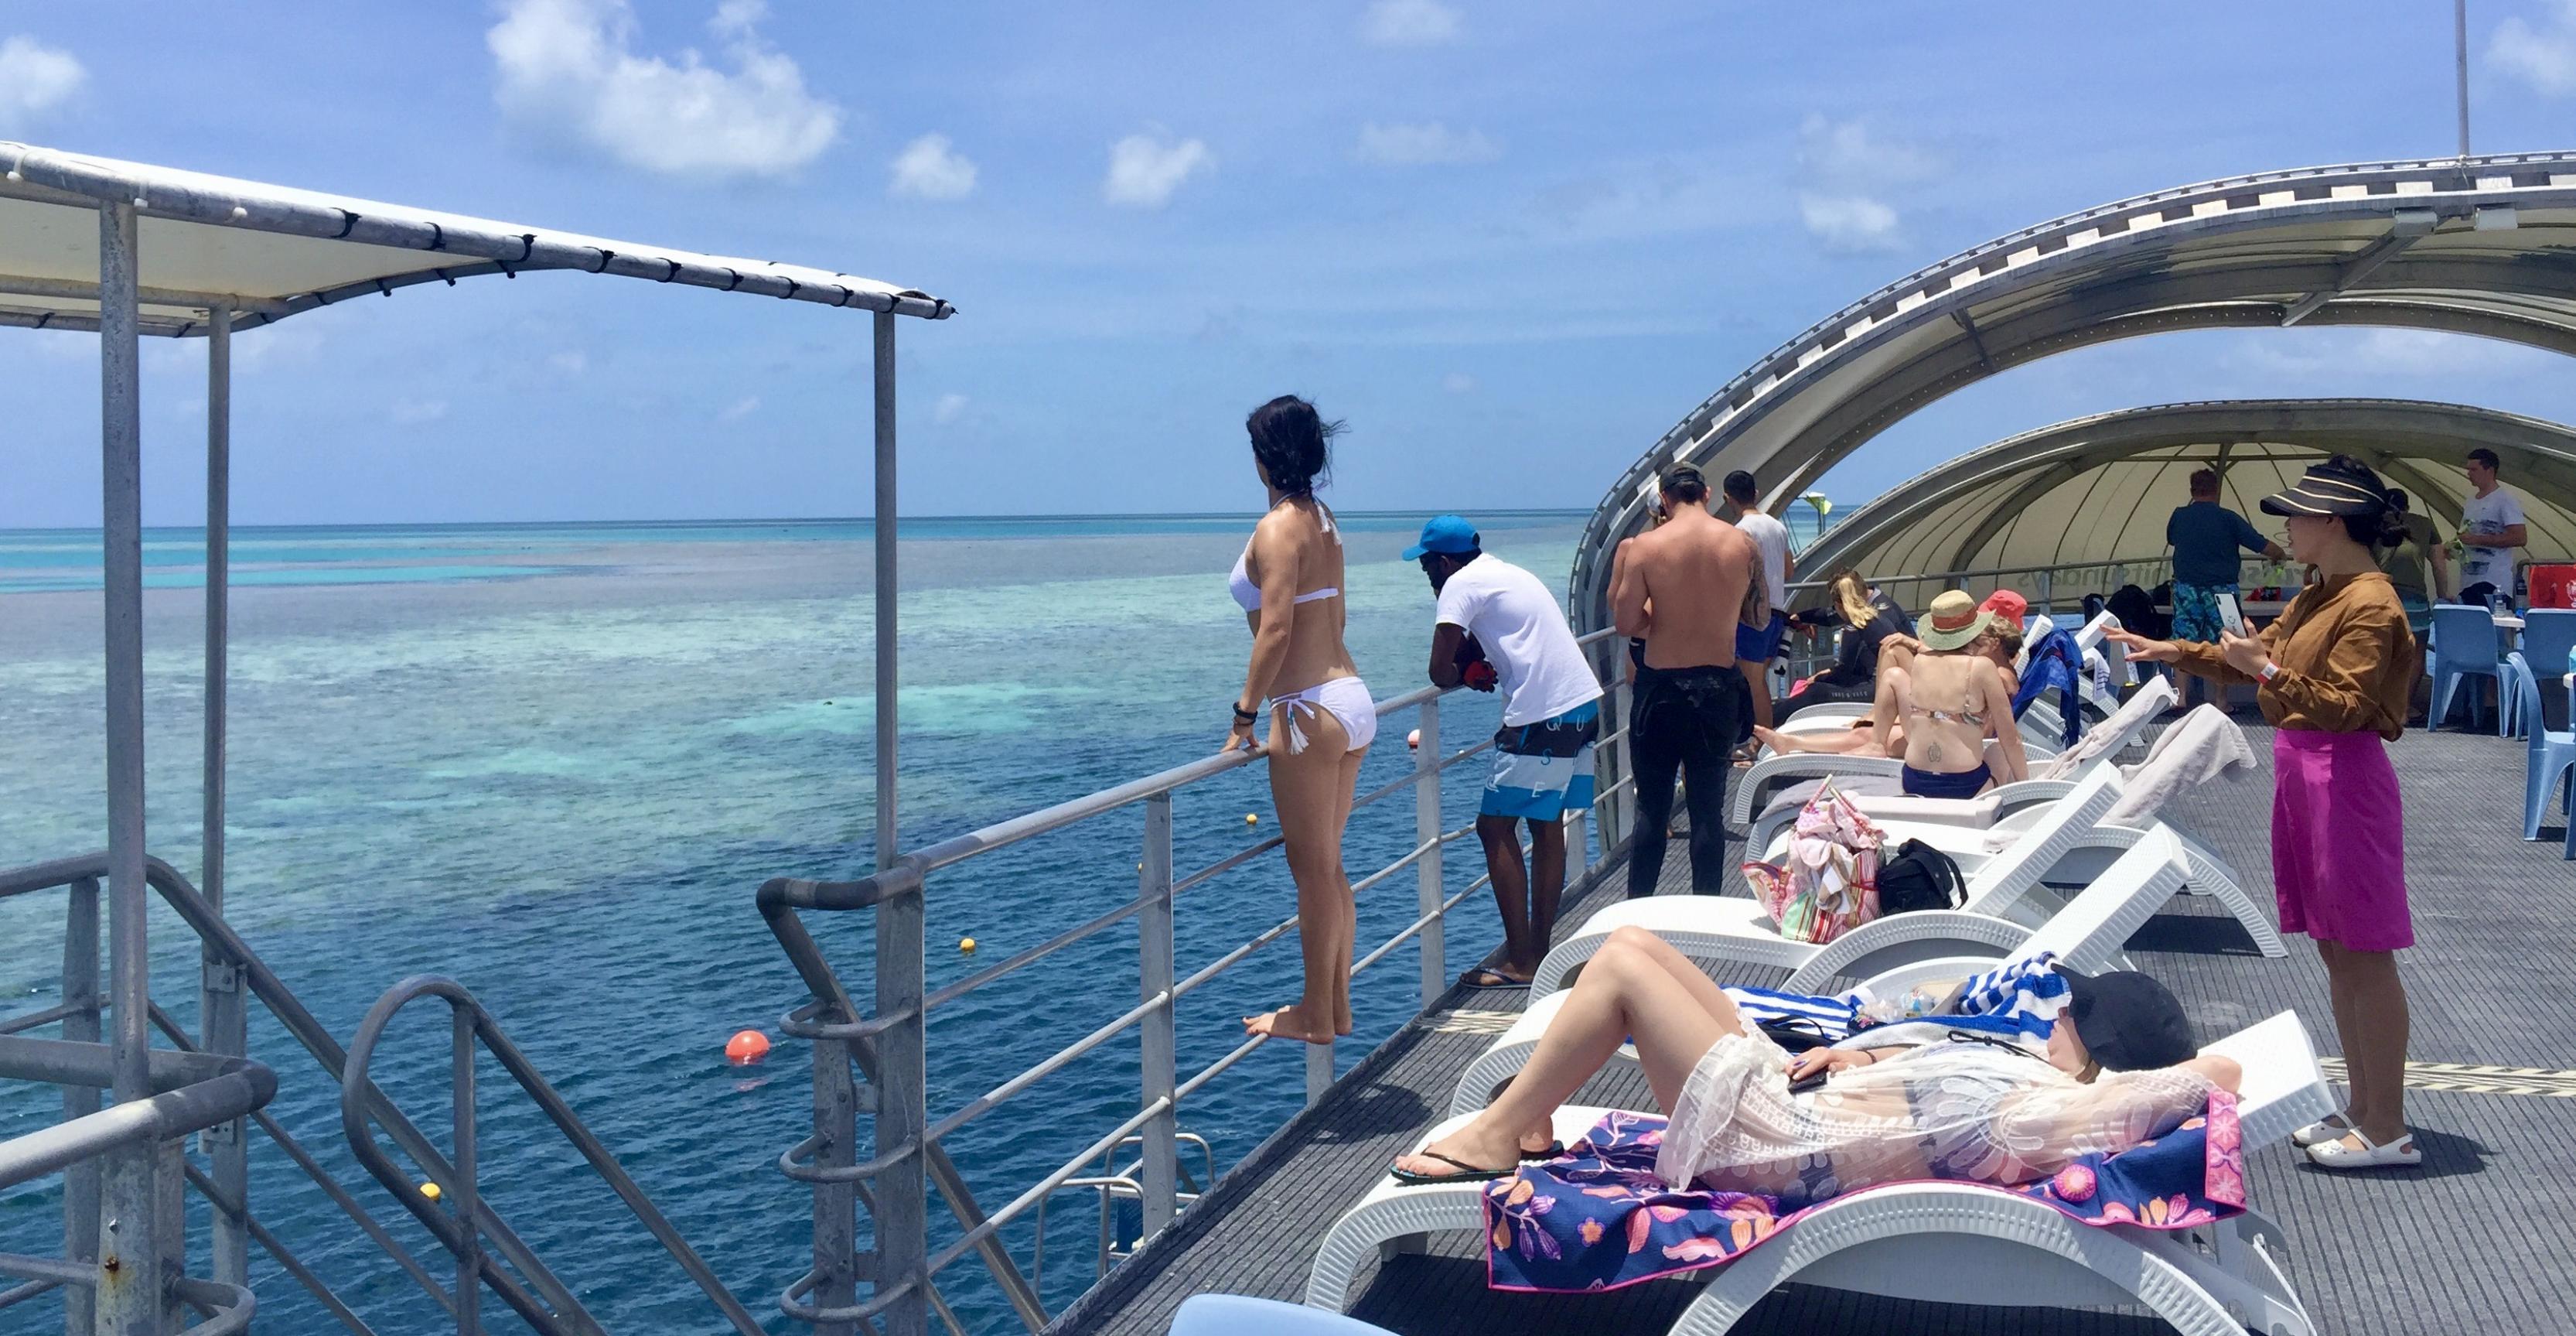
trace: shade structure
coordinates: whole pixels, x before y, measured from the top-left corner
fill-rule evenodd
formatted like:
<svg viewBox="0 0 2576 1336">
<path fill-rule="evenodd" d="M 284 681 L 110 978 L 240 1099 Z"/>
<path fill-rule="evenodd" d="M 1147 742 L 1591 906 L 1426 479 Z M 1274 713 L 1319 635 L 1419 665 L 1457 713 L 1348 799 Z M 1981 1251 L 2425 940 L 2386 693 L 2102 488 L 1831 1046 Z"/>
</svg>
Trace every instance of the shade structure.
<svg viewBox="0 0 2576 1336">
<path fill-rule="evenodd" d="M 1814 576 L 1848 564 L 1872 577 L 1951 571 L 2019 571 L 2097 563 L 2149 568 L 2169 554 L 2164 525 L 2174 508 L 2188 502 L 2188 477 L 2204 467 L 2221 473 L 2221 500 L 2276 535 L 2283 522 L 2258 514 L 2257 502 L 2330 454 L 2352 454 L 2372 466 L 2446 537 L 2453 535 L 2469 488 L 2460 465 L 2468 450 L 2484 447 L 2498 453 L 2504 483 L 2524 501 L 2530 538 L 2524 560 L 2566 561 L 2576 550 L 2576 427 L 2462 404 L 2386 399 L 2261 399 L 2141 407 L 2058 423 L 1968 452 L 1897 486 L 1852 512 L 1801 555 L 1802 568 Z"/>
<path fill-rule="evenodd" d="M 219 304 L 235 311 L 234 329 L 245 329 L 357 296 L 386 295 L 407 286 L 534 271 L 573 270 L 935 320 L 952 313 L 949 303 L 920 292 L 821 268 L 694 252 L 0 141 L 0 325 L 95 330 L 98 323 L 97 210 L 102 203 L 131 204 L 138 214 L 142 334 L 185 337 L 206 332 L 205 310 Z"/>
<path fill-rule="evenodd" d="M 2402 326 L 2478 334 L 2576 354 L 2576 152 L 2327 166 L 2228 178 L 2121 200 L 2015 232 L 1926 267 L 1855 302 L 1781 346 L 1704 400 L 1640 457 L 1598 506 L 1576 557 L 1571 603 L 1585 630 L 1605 624 L 1608 554 L 1644 521 L 1639 489 L 1663 465 L 1682 458 L 1719 472 L 1747 468 L 1761 480 L 1764 507 L 1776 513 L 1853 450 L 1922 405 L 2012 366 L 2094 343 L 2178 329 L 2313 324 Z"/>
</svg>

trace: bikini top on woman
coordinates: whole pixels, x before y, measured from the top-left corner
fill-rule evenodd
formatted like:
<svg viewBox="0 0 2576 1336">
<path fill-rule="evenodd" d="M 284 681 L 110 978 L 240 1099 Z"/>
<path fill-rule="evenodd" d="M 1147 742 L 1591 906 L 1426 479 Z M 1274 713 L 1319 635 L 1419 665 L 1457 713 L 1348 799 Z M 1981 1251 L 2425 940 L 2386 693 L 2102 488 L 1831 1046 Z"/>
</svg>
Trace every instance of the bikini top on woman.
<svg viewBox="0 0 2576 1336">
<path fill-rule="evenodd" d="M 1248 538 L 1246 547 L 1233 566 L 1228 582 L 1230 595 L 1247 612 L 1257 612 L 1262 605 L 1260 587 L 1249 578 L 1247 564 L 1251 544 Z M 1328 586 L 1297 594 L 1292 603 L 1299 605 L 1340 596 L 1339 587 Z M 1318 526 L 1340 546 L 1340 540 L 1330 512 L 1317 502 Z"/>
<path fill-rule="evenodd" d="M 1911 705 L 1912 712 L 1925 716 L 1935 721 L 1947 723 L 1963 723 L 1973 727 L 1982 728 L 1987 724 L 1986 715 L 1973 709 L 1973 694 L 1970 699 L 1955 711 L 1926 708 L 1916 704 Z"/>
</svg>

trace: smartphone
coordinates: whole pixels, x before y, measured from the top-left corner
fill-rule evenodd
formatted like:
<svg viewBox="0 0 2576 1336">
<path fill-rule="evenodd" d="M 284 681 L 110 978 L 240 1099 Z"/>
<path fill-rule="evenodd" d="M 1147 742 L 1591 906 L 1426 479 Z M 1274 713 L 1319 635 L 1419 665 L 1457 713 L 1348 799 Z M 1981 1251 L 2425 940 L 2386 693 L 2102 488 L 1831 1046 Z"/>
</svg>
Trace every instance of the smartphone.
<svg viewBox="0 0 2576 1336">
<path fill-rule="evenodd" d="M 2221 624 L 2230 633 L 2241 637 L 2248 634 L 2243 614 L 2236 595 L 2231 592 L 2220 592 L 2214 596 Z"/>
<path fill-rule="evenodd" d="M 1793 1094 L 1803 1093 L 1817 1089 L 1825 1084 L 1829 1073 L 1828 1069 L 1821 1068 L 1805 1077 L 1791 1080 L 1788 1086 L 1789 1092 Z"/>
</svg>

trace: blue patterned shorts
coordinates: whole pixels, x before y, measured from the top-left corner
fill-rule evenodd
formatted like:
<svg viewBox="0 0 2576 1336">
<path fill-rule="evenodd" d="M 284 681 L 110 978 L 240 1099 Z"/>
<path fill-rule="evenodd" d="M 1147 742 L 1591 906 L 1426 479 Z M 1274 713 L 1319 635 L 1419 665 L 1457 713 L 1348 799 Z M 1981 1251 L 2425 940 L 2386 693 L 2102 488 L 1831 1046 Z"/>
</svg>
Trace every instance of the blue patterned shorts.
<svg viewBox="0 0 2576 1336">
<path fill-rule="evenodd" d="M 2237 595 L 2238 587 L 2234 585 L 2198 586 L 2175 582 L 2171 588 L 2173 610 L 2171 636 L 2176 641 L 2216 644 L 2223 626 L 2217 598 L 2220 594 Z"/>
</svg>

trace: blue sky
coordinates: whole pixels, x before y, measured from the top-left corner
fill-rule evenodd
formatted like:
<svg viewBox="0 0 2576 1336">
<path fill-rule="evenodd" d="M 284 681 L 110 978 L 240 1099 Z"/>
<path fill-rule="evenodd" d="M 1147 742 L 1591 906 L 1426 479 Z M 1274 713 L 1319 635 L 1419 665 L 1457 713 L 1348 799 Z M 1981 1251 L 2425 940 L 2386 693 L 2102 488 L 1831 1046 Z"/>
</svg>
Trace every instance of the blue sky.
<svg viewBox="0 0 2576 1336">
<path fill-rule="evenodd" d="M 906 513 L 1240 510 L 1258 506 L 1239 423 L 1252 404 L 1295 390 L 1349 423 L 1330 496 L 1348 509 L 1591 507 L 1615 473 L 1728 376 L 1841 304 L 1929 260 L 2042 219 L 2118 197 L 2240 171 L 2451 151 L 2450 7 L 2436 0 L 2143 6 L 1643 3 L 1616 7 L 1394 0 L 1269 5 L 898 5 L 682 0 L 108 7 L 0 0 L 0 137 L 692 248 L 811 263 L 906 283 L 957 302 L 957 320 L 901 327 Z M 555 274 L 346 304 L 238 340 L 236 518 L 249 523 L 849 515 L 868 509 L 866 320 L 819 309 Z M 2576 381 L 2555 356 L 2445 335 L 2324 329 L 2167 335 L 2056 358 L 1998 377 L 1920 412 L 1847 461 L 1824 485 L 1847 502 L 1990 439 L 2083 413 L 2180 399 L 2326 392 L 2421 395 L 2576 419 Z M 0 526 L 96 523 L 95 347 L 87 337 L 0 329 Z M 2576 148 L 2576 0 L 2472 4 L 2472 85 L 2480 150 Z M 147 519 L 185 524 L 201 505 L 202 344 L 147 350 Z"/>
</svg>

